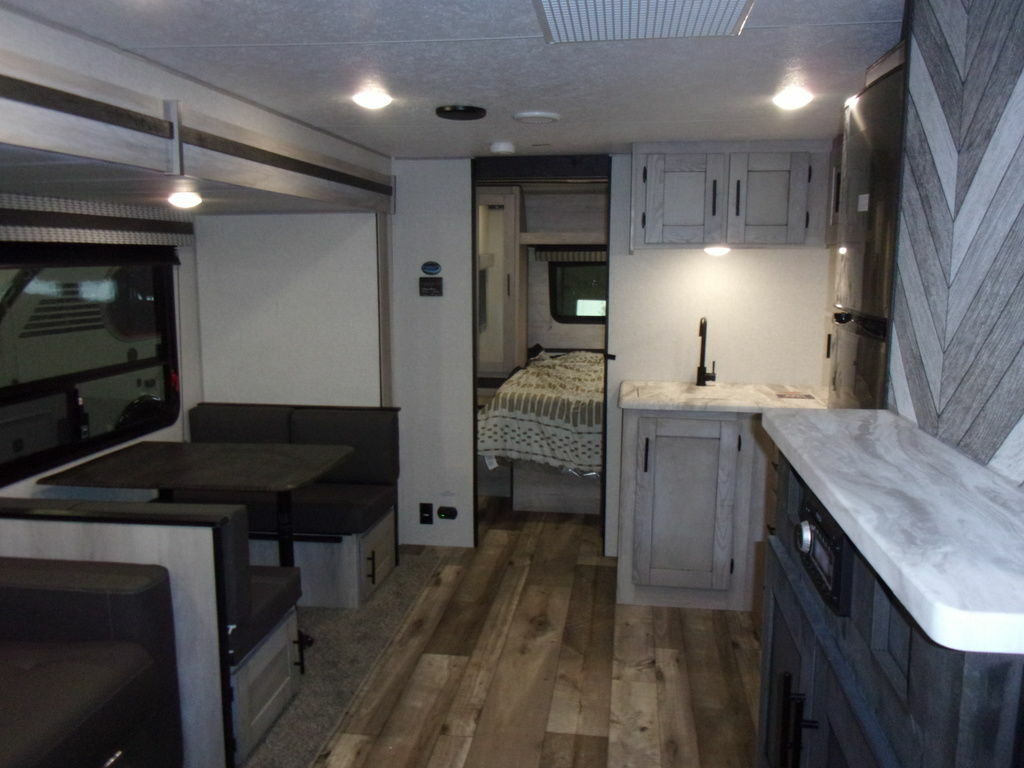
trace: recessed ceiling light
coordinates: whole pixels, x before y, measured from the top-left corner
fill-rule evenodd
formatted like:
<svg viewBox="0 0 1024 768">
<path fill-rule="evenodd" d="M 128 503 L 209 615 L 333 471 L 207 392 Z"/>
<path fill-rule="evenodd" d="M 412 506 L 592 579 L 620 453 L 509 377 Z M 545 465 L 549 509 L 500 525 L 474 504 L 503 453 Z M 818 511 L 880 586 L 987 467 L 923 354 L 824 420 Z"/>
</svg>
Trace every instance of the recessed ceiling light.
<svg viewBox="0 0 1024 768">
<path fill-rule="evenodd" d="M 556 122 L 560 119 L 560 114 L 555 112 L 530 110 L 528 111 L 521 111 L 514 114 L 514 119 L 520 122 L 530 124 L 542 124 Z"/>
<path fill-rule="evenodd" d="M 482 119 L 486 114 L 486 110 L 482 107 L 467 105 L 444 105 L 436 108 L 435 113 L 440 118 L 451 120 L 457 120 L 461 121 Z"/>
<path fill-rule="evenodd" d="M 719 257 L 727 254 L 732 250 L 728 247 L 724 246 L 708 246 L 702 250 L 709 255 Z"/>
<path fill-rule="evenodd" d="M 376 86 L 372 86 L 363 89 L 352 96 L 352 100 L 358 105 L 366 109 L 374 110 L 383 108 L 392 103 L 393 99 L 384 89 Z"/>
<path fill-rule="evenodd" d="M 848 251 L 848 248 L 845 246 L 840 246 L 838 249 L 838 253 L 841 255 L 845 255 Z"/>
<path fill-rule="evenodd" d="M 790 85 L 785 87 L 772 97 L 772 101 L 780 108 L 786 110 L 793 110 L 801 108 L 805 106 L 814 98 L 810 91 L 800 86 L 794 85 Z"/>
<path fill-rule="evenodd" d="M 191 191 L 180 191 L 175 192 L 168 196 L 168 202 L 172 205 L 179 208 L 192 208 L 197 206 L 202 203 L 202 199 L 200 195 Z"/>
</svg>

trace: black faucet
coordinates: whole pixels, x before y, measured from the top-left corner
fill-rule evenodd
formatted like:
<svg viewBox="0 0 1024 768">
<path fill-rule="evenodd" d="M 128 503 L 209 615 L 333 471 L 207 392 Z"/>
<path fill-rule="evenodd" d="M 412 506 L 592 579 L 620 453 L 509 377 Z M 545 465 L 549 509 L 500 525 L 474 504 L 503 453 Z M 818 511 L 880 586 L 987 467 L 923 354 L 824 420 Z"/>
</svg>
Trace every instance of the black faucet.
<svg viewBox="0 0 1024 768">
<path fill-rule="evenodd" d="M 699 336 L 701 340 L 700 347 L 700 355 L 696 383 L 697 386 L 706 386 L 707 382 L 712 382 L 716 380 L 715 365 L 715 361 L 712 362 L 712 369 L 710 373 L 706 370 L 705 363 L 707 328 L 707 322 L 705 317 L 701 317 L 699 324 Z"/>
</svg>

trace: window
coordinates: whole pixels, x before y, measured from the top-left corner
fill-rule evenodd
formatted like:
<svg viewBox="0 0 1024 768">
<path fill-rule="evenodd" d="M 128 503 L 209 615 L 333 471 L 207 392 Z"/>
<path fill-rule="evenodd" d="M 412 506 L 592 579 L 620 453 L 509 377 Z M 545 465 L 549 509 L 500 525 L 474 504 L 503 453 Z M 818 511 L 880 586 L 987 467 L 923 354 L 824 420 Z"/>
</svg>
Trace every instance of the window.
<svg viewBox="0 0 1024 768">
<path fill-rule="evenodd" d="M 608 272 L 606 263 L 582 262 L 549 262 L 550 313 L 555 320 L 562 323 L 604 323 L 606 316 Z"/>
<path fill-rule="evenodd" d="M 174 423 L 179 411 L 172 270 L 176 260 L 173 247 L 60 244 L 0 243 L 0 483 L 8 483 Z"/>
</svg>

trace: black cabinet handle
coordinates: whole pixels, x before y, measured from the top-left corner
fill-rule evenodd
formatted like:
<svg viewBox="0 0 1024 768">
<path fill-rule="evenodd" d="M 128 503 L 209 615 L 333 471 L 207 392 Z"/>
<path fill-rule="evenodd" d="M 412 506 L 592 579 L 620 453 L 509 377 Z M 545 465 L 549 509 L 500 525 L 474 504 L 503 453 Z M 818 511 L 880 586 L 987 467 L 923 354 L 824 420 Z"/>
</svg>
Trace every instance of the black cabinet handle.
<svg viewBox="0 0 1024 768">
<path fill-rule="evenodd" d="M 736 184 L 735 214 L 736 216 L 740 216 L 740 208 L 741 186 L 741 180 L 737 179 Z"/>
<path fill-rule="evenodd" d="M 716 217 L 717 213 L 717 179 L 712 180 L 712 194 L 711 215 Z"/>
<path fill-rule="evenodd" d="M 370 571 L 367 575 L 370 580 L 370 584 L 375 584 L 376 574 L 376 555 L 375 551 L 371 551 L 371 553 L 367 559 L 370 564 Z"/>
<path fill-rule="evenodd" d="M 644 447 L 643 473 L 648 472 L 649 452 L 649 438 L 645 438 Z"/>
<path fill-rule="evenodd" d="M 801 694 L 793 694 L 792 699 L 794 711 L 792 720 L 793 724 L 791 759 L 793 768 L 799 768 L 803 746 L 803 733 L 805 729 L 817 729 L 819 725 L 817 721 L 804 719 L 805 696 Z"/>
<path fill-rule="evenodd" d="M 779 768 L 793 768 L 790 760 L 791 752 L 791 716 L 792 712 L 790 704 L 792 696 L 792 673 L 784 672 L 781 679 L 781 694 L 780 698 L 781 706 L 779 733 L 779 759 L 778 764 Z"/>
</svg>

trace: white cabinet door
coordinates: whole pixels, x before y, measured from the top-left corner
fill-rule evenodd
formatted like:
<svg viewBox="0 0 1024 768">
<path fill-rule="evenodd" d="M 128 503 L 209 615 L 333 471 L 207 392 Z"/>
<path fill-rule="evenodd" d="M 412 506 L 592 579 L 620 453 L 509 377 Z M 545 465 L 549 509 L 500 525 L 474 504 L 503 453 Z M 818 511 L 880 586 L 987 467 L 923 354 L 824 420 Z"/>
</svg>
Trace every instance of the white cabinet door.
<svg viewBox="0 0 1024 768">
<path fill-rule="evenodd" d="M 726 163 L 725 154 L 680 153 L 676 154 L 650 154 L 643 157 L 643 209 L 637 241 L 647 245 L 670 244 L 701 244 L 720 241 L 724 238 Z"/>
<path fill-rule="evenodd" d="M 729 154 L 729 201 L 727 215 L 727 238 L 730 243 L 763 244 L 804 244 L 809 223 L 808 193 L 810 182 L 810 152 L 751 152 Z"/>
<path fill-rule="evenodd" d="M 738 461 L 738 430 L 736 422 L 701 419 L 641 417 L 639 422 L 636 464 L 636 493 L 633 539 L 633 579 L 636 584 L 700 589 L 729 590 L 733 566 L 733 520 Z"/>
</svg>

